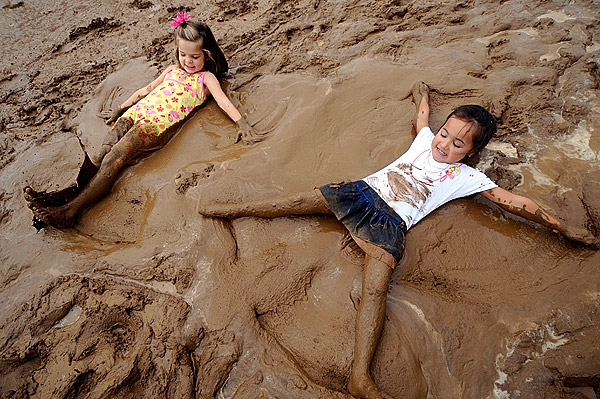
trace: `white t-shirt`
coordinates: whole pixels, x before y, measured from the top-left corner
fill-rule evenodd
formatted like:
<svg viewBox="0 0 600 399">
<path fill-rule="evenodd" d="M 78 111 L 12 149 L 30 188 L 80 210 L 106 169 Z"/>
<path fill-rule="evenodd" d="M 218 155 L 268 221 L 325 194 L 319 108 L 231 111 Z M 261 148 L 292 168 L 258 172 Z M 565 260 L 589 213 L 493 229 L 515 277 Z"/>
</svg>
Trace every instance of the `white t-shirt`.
<svg viewBox="0 0 600 399">
<path fill-rule="evenodd" d="M 498 186 L 479 170 L 460 163 L 451 164 L 438 162 L 433 159 L 431 148 L 434 135 L 429 127 L 423 127 L 407 151 L 396 160 L 384 168 L 363 179 L 406 223 L 408 229 L 438 207 L 453 199 L 467 196 L 497 187 Z"/>
</svg>

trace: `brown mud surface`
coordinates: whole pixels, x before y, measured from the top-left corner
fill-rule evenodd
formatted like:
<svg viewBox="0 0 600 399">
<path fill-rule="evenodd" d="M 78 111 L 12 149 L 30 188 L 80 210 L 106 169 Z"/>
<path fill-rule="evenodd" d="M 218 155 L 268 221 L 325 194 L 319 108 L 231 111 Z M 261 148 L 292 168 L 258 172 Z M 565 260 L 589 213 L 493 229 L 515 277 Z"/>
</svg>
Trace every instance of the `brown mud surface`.
<svg viewBox="0 0 600 399">
<path fill-rule="evenodd" d="M 572 224 L 600 232 L 600 36 L 598 3 L 545 1 L 460 2 L 344 0 L 168 2 L 163 0 L 101 1 L 2 0 L 0 18 L 3 43 L 0 52 L 0 392 L 1 398 L 346 398 L 363 253 L 350 243 L 340 223 L 326 216 L 266 219 L 246 218 L 229 221 L 199 217 L 195 209 L 198 198 L 234 203 L 303 191 L 326 182 L 361 178 L 396 158 L 410 143 L 414 106 L 409 96 L 412 83 L 421 80 L 430 85 L 434 131 L 452 107 L 472 101 L 487 106 L 500 121 L 499 132 L 477 164 L 502 186 L 536 199 Z M 395 398 L 600 398 L 600 253 L 512 216 L 478 198 L 466 198 L 444 206 L 409 231 L 405 257 L 393 274 L 384 333 L 371 369 L 376 381 Z M 73 185 L 84 156 L 76 136 L 93 153 L 107 130 L 101 116 L 171 63 L 173 45 L 168 20 L 180 10 L 209 23 L 229 60 L 232 72 L 226 90 L 265 139 L 256 145 L 234 144 L 235 128 L 213 101 L 197 112 L 165 148 L 124 171 L 109 196 L 83 214 L 75 228 L 61 231 L 49 227 L 36 233 L 22 193 L 23 186 L 52 191 Z"/>
</svg>

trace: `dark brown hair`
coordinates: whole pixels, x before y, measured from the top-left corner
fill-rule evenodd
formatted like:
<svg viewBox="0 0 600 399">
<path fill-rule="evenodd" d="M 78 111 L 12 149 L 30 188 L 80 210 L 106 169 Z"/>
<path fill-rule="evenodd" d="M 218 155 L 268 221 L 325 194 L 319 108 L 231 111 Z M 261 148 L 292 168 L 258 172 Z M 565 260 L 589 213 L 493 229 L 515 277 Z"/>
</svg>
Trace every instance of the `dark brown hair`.
<svg viewBox="0 0 600 399">
<path fill-rule="evenodd" d="M 472 155 L 476 154 L 484 148 L 497 131 L 497 125 L 494 117 L 484 108 L 478 105 L 463 105 L 456 108 L 450 113 L 446 119 L 446 121 L 453 116 L 465 122 L 471 123 L 474 125 L 473 138 L 473 147 L 470 153 Z"/>
</svg>

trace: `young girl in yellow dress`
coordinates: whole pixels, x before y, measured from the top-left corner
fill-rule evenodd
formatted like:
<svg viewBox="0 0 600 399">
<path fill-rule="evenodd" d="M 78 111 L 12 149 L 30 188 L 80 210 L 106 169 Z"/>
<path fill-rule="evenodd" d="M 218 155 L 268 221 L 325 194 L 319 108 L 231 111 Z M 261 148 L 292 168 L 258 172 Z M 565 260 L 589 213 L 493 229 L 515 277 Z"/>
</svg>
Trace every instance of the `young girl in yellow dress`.
<svg viewBox="0 0 600 399">
<path fill-rule="evenodd" d="M 176 127 L 212 95 L 218 105 L 238 127 L 238 136 L 243 140 L 250 139 L 253 131 L 221 88 L 220 81 L 228 69 L 228 64 L 209 27 L 204 23 L 191 21 L 189 16 L 184 13 L 179 13 L 171 23 L 175 36 L 177 65 L 170 66 L 156 79 L 146 86 L 133 93 L 113 114 L 107 123 L 116 122 L 105 138 L 100 154 L 90 161 L 99 169 L 86 186 L 71 200 L 59 206 L 49 206 L 43 195 L 35 192 L 29 186 L 25 190 L 25 197 L 36 218 L 40 219 L 43 223 L 63 228 L 72 226 L 81 212 L 104 197 L 111 189 L 118 176 L 119 171 L 127 164 L 133 164 L 146 155 L 163 147 L 177 131 Z"/>
</svg>

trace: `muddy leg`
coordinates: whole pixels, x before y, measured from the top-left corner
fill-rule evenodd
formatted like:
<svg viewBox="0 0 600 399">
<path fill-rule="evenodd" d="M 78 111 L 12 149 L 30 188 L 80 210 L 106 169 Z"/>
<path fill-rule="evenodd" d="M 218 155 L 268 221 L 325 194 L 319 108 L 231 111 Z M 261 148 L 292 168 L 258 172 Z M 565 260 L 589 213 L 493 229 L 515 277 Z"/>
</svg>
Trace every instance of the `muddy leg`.
<svg viewBox="0 0 600 399">
<path fill-rule="evenodd" d="M 107 145 L 109 144 L 104 144 L 101 149 L 99 153 L 95 157 L 91 158 L 90 156 L 90 159 L 95 166 L 99 168 L 103 159 L 110 151 L 112 147 L 113 146 Z"/>
<path fill-rule="evenodd" d="M 291 196 L 267 200 L 252 201 L 241 204 L 230 204 L 206 203 L 202 199 L 198 201 L 197 209 L 198 213 L 205 216 L 212 217 L 235 218 L 248 216 L 263 217 L 277 217 L 295 215 L 322 214 L 331 213 L 324 199 L 318 190 L 312 191 Z"/>
<path fill-rule="evenodd" d="M 35 200 L 34 194 L 31 189 L 25 190 L 25 198 L 33 212 L 33 214 L 46 223 L 59 228 L 64 228 L 71 227 L 75 222 L 78 215 L 89 206 L 95 203 L 105 196 L 111 189 L 118 176 L 118 173 L 124 165 L 124 162 L 111 151 L 104 158 L 98 171 L 90 181 L 74 199 L 64 205 L 56 207 L 48 207 L 40 206 Z"/>
<path fill-rule="evenodd" d="M 370 374 L 370 365 L 376 349 L 384 323 L 387 294 L 392 273 L 392 269 L 384 263 L 367 255 L 363 272 L 362 295 L 357 316 L 354 355 L 351 376 L 348 386 L 350 393 L 357 398 L 379 399 L 383 398 L 390 399 L 392 398 L 376 386 Z"/>
<path fill-rule="evenodd" d="M 103 159 L 111 150 L 113 145 L 117 143 L 120 139 L 124 137 L 127 133 L 133 126 L 133 121 L 129 118 L 118 118 L 114 125 L 107 134 L 105 138 L 101 149 L 98 155 L 91 159 L 92 163 L 99 168 Z"/>
</svg>

